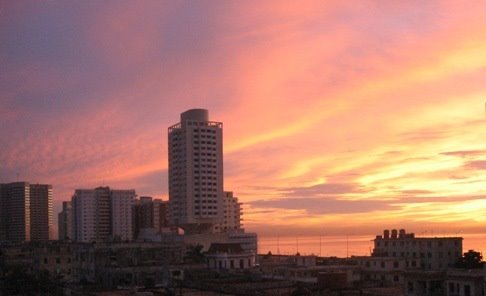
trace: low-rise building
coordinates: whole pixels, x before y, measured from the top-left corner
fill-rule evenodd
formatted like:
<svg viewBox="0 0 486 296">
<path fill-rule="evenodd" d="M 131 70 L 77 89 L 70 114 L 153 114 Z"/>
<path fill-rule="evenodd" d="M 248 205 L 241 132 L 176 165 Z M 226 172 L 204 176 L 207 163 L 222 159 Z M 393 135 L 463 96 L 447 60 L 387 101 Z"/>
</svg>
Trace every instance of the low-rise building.
<svg viewBox="0 0 486 296">
<path fill-rule="evenodd" d="M 407 270 L 406 259 L 398 257 L 371 257 L 368 256 L 364 257 L 355 257 L 356 260 L 361 269 L 363 284 L 367 286 L 369 285 L 374 286 L 394 286 L 403 285 L 404 281 L 403 273 Z"/>
<path fill-rule="evenodd" d="M 454 296 L 481 296 L 486 295 L 486 269 L 456 269 L 452 268 L 445 271 L 422 271 L 424 270 L 410 271 L 405 273 L 405 279 L 406 283 L 405 290 L 407 296 L 433 296 L 437 295 Z"/>
<path fill-rule="evenodd" d="M 248 252 L 242 249 L 241 245 L 236 243 L 212 243 L 206 255 L 207 265 L 209 269 L 218 269 L 216 270 L 225 269 L 231 270 L 240 269 L 239 270 L 252 268 L 255 264 L 255 254 L 252 252 Z"/>
<path fill-rule="evenodd" d="M 444 270 L 456 263 L 462 254 L 462 237 L 415 237 L 415 233 L 407 233 L 403 228 L 399 231 L 395 230 L 384 230 L 383 236 L 378 234 L 374 241 L 374 249 L 372 255 L 374 257 L 395 257 L 406 258 L 406 266 L 412 268 L 420 268 L 424 270 Z"/>
</svg>

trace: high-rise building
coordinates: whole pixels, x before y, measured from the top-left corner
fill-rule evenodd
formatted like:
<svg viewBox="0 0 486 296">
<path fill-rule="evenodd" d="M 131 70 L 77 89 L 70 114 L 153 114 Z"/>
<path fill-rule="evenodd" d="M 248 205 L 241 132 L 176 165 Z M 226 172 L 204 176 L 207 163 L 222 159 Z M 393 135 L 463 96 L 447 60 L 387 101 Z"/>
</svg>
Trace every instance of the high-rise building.
<svg viewBox="0 0 486 296">
<path fill-rule="evenodd" d="M 132 208 L 133 202 L 136 196 L 135 190 L 112 190 L 111 199 L 111 222 L 112 236 L 117 239 L 121 239 L 123 241 L 129 241 L 133 239 L 132 218 Z"/>
<path fill-rule="evenodd" d="M 162 232 L 163 228 L 169 227 L 167 219 L 167 214 L 168 202 L 157 199 L 152 200 L 152 197 L 144 196 L 134 202 L 132 210 L 133 218 L 133 227 L 134 239 L 137 239 L 139 234 L 141 230 L 146 228 L 150 228 L 154 229 L 156 233 Z"/>
<path fill-rule="evenodd" d="M 76 189 L 72 199 L 73 225 L 73 240 L 81 242 L 90 242 L 96 240 L 96 234 L 95 230 L 96 220 L 96 207 L 95 194 L 94 190 L 86 189 Z"/>
<path fill-rule="evenodd" d="M 233 196 L 233 192 L 225 192 L 224 203 L 223 201 L 224 211 L 223 222 L 221 226 L 221 230 L 225 232 L 235 232 L 242 231 L 241 226 L 241 205 L 238 201 L 238 198 Z"/>
<path fill-rule="evenodd" d="M 134 202 L 132 210 L 133 220 L 133 236 L 136 240 L 141 229 L 148 228 L 153 228 L 153 204 L 152 197 L 144 196 Z"/>
<path fill-rule="evenodd" d="M 0 232 L 4 241 L 17 242 L 30 241 L 31 235 L 31 222 L 30 199 L 30 185 L 26 182 L 13 182 L 15 183 L 0 184 L 0 197 L 2 206 L 1 215 L 1 230 Z"/>
<path fill-rule="evenodd" d="M 52 185 L 38 184 L 30 184 L 30 198 L 31 232 L 31 241 L 46 241 L 52 238 L 53 218 L 52 191 Z"/>
<path fill-rule="evenodd" d="M 52 185 L 40 184 L 30 184 L 27 182 L 13 182 L 15 183 L 0 184 L 0 241 L 6 241 L 15 242 L 49 240 L 52 234 L 53 219 L 52 204 Z"/>
<path fill-rule="evenodd" d="M 221 224 L 223 215 L 223 200 L 224 196 L 223 187 L 223 136 L 222 131 L 223 123 L 208 120 L 208 111 L 204 109 L 191 109 L 181 114 L 180 122 L 168 128 L 169 178 L 169 199 L 170 219 L 173 224 L 182 228 L 187 232 L 202 232 L 211 230 L 214 225 Z"/>
<path fill-rule="evenodd" d="M 155 199 L 153 202 L 153 227 L 157 230 L 155 231 L 160 232 L 165 228 L 166 228 L 170 227 L 168 219 L 168 211 L 169 205 L 168 201 L 164 201 L 160 199 Z"/>
<path fill-rule="evenodd" d="M 74 238 L 73 229 L 73 221 L 72 202 L 70 201 L 64 201 L 62 204 L 62 210 L 58 215 L 58 239 L 62 241 L 66 240 L 70 240 Z"/>
<path fill-rule="evenodd" d="M 132 240 L 132 217 L 131 213 L 133 200 L 136 196 L 135 190 L 112 190 L 108 187 L 99 187 L 95 189 L 77 189 L 72 199 L 73 213 L 74 240 L 83 242 L 98 241 L 104 241 L 112 239 L 128 240 Z"/>
</svg>

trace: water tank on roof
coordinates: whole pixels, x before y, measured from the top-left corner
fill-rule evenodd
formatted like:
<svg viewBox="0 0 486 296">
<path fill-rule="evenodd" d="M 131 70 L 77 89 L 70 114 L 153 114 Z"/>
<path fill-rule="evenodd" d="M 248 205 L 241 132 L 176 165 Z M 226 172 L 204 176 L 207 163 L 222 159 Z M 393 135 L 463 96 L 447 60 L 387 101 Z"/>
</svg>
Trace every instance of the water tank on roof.
<svg viewBox="0 0 486 296">
<path fill-rule="evenodd" d="M 390 232 L 387 228 L 387 230 L 384 230 L 384 237 L 385 239 L 389 239 L 390 237 Z"/>
</svg>

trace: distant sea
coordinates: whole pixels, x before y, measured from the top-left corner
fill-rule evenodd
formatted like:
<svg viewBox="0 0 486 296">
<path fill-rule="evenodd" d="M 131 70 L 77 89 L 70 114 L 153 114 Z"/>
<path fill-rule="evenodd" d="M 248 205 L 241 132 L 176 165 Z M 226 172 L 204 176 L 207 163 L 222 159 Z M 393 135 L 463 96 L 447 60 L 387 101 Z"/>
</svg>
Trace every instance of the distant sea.
<svg viewBox="0 0 486 296">
<path fill-rule="evenodd" d="M 269 252 L 273 254 L 289 255 L 299 253 L 302 255 L 309 255 L 313 254 L 327 257 L 332 256 L 340 257 L 355 256 L 370 256 L 374 245 L 373 240 L 376 235 L 351 235 L 349 236 L 303 236 L 283 237 L 279 236 L 269 237 L 258 237 L 258 254 L 265 254 Z M 470 249 L 482 252 L 486 258 L 486 234 L 459 234 L 457 235 L 451 235 L 441 236 L 437 235 L 437 237 L 447 237 L 460 236 L 464 238 L 463 245 L 464 252 Z M 434 235 L 424 235 L 424 237 L 434 237 Z"/>
</svg>

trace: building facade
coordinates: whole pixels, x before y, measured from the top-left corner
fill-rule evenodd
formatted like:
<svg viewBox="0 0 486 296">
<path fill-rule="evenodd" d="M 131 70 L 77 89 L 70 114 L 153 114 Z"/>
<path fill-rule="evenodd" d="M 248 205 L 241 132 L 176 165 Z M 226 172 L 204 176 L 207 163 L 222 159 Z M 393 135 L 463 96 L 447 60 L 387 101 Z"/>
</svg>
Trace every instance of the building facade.
<svg viewBox="0 0 486 296">
<path fill-rule="evenodd" d="M 207 263 L 208 269 L 214 269 L 218 270 L 225 269 L 229 270 L 238 269 L 246 269 L 251 268 L 255 265 L 255 261 L 256 255 L 251 252 L 246 252 L 242 249 L 240 245 L 236 243 L 212 243 L 208 251 L 205 255 Z"/>
<path fill-rule="evenodd" d="M 215 224 L 221 225 L 223 214 L 223 200 L 224 196 L 223 187 L 223 123 L 208 120 L 208 111 L 203 109 L 191 109 L 181 114 L 181 121 L 168 128 L 169 178 L 169 203 L 171 223 L 182 228 L 187 232 L 201 232 L 210 231 Z"/>
<path fill-rule="evenodd" d="M 74 238 L 73 231 L 73 221 L 72 202 L 70 201 L 64 201 L 62 204 L 62 210 L 58 215 L 58 239 L 61 241 L 70 240 Z"/>
<path fill-rule="evenodd" d="M 81 242 L 104 241 L 116 239 L 125 241 L 133 239 L 132 218 L 132 205 L 136 195 L 135 190 L 113 190 L 108 187 L 100 187 L 93 189 L 77 189 L 72 197 L 73 215 L 74 240 Z"/>
<path fill-rule="evenodd" d="M 133 239 L 132 218 L 132 206 L 136 196 L 135 190 L 111 190 L 111 233 L 114 238 L 120 239 L 123 241 L 129 241 Z"/>
<path fill-rule="evenodd" d="M 30 216 L 30 187 L 28 182 L 16 182 L 15 183 L 1 184 L 1 196 L 0 196 L 2 205 L 1 216 L 1 239 L 4 241 L 17 242 L 30 241 L 30 229 L 31 225 Z"/>
<path fill-rule="evenodd" d="M 73 240 L 81 242 L 90 242 L 96 240 L 95 223 L 96 225 L 95 211 L 96 213 L 95 195 L 93 190 L 83 189 L 77 189 L 74 194 L 72 198 L 73 224 Z"/>
<path fill-rule="evenodd" d="M 418 268 L 428 270 L 444 270 L 453 265 L 462 255 L 462 244 L 463 238 L 459 237 L 415 237 L 414 233 L 407 233 L 402 228 L 400 231 L 394 230 L 385 230 L 383 235 L 377 235 L 374 241 L 374 248 L 372 256 L 377 257 L 385 257 L 406 258 L 406 268 Z"/>
<path fill-rule="evenodd" d="M 31 222 L 31 241 L 46 241 L 52 239 L 53 217 L 52 190 L 52 185 L 40 184 L 30 184 L 30 200 Z"/>
<path fill-rule="evenodd" d="M 223 222 L 221 226 L 221 230 L 227 232 L 235 232 L 242 231 L 241 226 L 241 214 L 242 216 L 241 207 L 241 203 L 238 202 L 238 198 L 233 196 L 233 192 L 226 191 L 223 202 L 223 207 L 224 211 Z"/>
<path fill-rule="evenodd" d="M 14 183 L 0 184 L 0 241 L 16 242 L 48 240 L 51 238 L 53 222 L 52 197 L 52 186 L 44 184 L 31 184 L 27 182 L 12 182 Z"/>
<path fill-rule="evenodd" d="M 153 200 L 152 197 L 144 196 L 139 199 L 140 200 L 135 200 L 132 207 L 133 223 L 132 221 L 133 227 L 134 239 L 137 239 L 141 230 L 151 228 L 157 233 L 163 232 L 163 229 L 169 227 L 168 218 L 167 216 L 168 212 L 168 202 L 157 199 Z"/>
<path fill-rule="evenodd" d="M 166 229 L 171 226 L 170 225 L 168 220 L 169 210 L 169 203 L 170 202 L 159 199 L 155 199 L 154 201 L 153 199 L 153 226 L 157 232 L 161 232 L 165 229 Z"/>
</svg>

